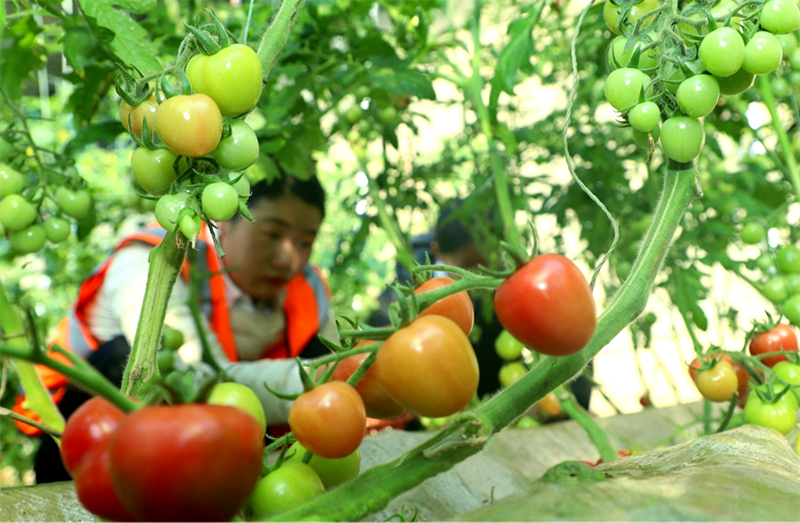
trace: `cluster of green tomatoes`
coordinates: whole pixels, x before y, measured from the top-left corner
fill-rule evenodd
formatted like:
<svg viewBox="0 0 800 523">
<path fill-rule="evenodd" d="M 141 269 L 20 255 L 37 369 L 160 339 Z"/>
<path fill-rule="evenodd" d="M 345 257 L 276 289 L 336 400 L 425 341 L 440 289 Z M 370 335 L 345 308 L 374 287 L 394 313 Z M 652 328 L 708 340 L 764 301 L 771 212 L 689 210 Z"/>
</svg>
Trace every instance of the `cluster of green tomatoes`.
<svg viewBox="0 0 800 523">
<path fill-rule="evenodd" d="M 776 71 L 785 59 L 796 72 L 800 71 L 800 51 L 794 31 L 800 30 L 800 10 L 794 0 L 768 0 L 764 2 L 725 0 L 701 0 L 682 2 L 680 13 L 667 13 L 668 3 L 659 4 L 656 0 L 643 0 L 634 4 L 625 0 L 606 0 L 603 13 L 608 27 L 617 35 L 609 47 L 608 59 L 612 72 L 608 75 L 605 86 L 605 97 L 632 127 L 634 142 L 648 149 L 660 141 L 666 157 L 680 163 L 690 162 L 698 156 L 704 145 L 705 137 L 702 119 L 713 111 L 722 95 L 736 95 L 745 92 L 753 85 L 755 77 Z M 777 96 L 788 94 L 792 84 L 791 75 L 788 81 L 778 82 Z M 800 74 L 795 74 L 795 85 L 800 85 Z"/>
<path fill-rule="evenodd" d="M 79 185 L 83 183 L 74 167 L 67 168 L 66 177 L 68 182 L 52 192 L 30 185 L 28 177 L 10 165 L 0 162 L 0 234 L 5 233 L 8 241 L 13 250 L 21 254 L 35 253 L 41 250 L 47 241 L 57 244 L 68 238 L 72 230 L 72 219 L 79 220 L 88 215 L 92 207 L 92 202 L 89 193 Z"/>
<path fill-rule="evenodd" d="M 160 225 L 169 231 L 179 230 L 192 241 L 201 229 L 201 219 L 226 222 L 239 211 L 248 216 L 245 204 L 250 194 L 250 185 L 243 171 L 259 158 L 259 146 L 256 134 L 243 117 L 257 105 L 262 90 L 262 69 L 257 53 L 247 45 L 234 43 L 226 46 L 203 46 L 176 75 L 181 78 L 182 88 L 177 92 L 162 79 L 156 90 L 147 89 L 136 97 L 121 87 L 120 120 L 139 146 L 132 155 L 131 162 L 134 179 L 143 190 L 157 199 L 155 214 Z"/>
<path fill-rule="evenodd" d="M 776 248 L 768 247 L 766 240 L 766 228 L 756 221 L 745 224 L 740 234 L 742 242 L 751 245 L 758 245 L 763 249 L 760 255 L 755 261 L 755 265 L 761 272 L 760 288 L 763 295 L 780 309 L 781 314 L 796 326 L 800 326 L 800 246 L 789 244 Z"/>
</svg>

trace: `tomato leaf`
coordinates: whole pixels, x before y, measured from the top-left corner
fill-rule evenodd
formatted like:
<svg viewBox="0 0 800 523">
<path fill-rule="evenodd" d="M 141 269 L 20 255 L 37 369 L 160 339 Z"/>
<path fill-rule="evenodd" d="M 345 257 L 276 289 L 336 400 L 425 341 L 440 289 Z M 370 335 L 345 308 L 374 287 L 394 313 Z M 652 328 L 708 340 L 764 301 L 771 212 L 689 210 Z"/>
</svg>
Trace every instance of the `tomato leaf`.
<svg viewBox="0 0 800 523">
<path fill-rule="evenodd" d="M 76 26 L 67 30 L 63 38 L 64 48 L 64 54 L 69 64 L 78 76 L 85 77 L 85 66 L 88 60 L 89 55 L 96 46 L 96 41 L 88 27 L 82 26 Z"/>
<path fill-rule="evenodd" d="M 80 5 L 82 10 L 94 33 L 99 39 L 103 39 L 101 28 L 113 32 L 113 38 L 109 43 L 109 47 L 116 56 L 125 63 L 134 65 L 145 74 L 157 72 L 161 67 L 157 59 L 158 50 L 149 37 L 147 31 L 143 28 L 124 11 L 114 8 L 115 5 L 132 12 L 139 13 L 144 13 L 154 8 L 156 4 L 155 0 L 134 1 L 130 0 L 81 0 Z"/>
<path fill-rule="evenodd" d="M 69 155 L 81 150 L 88 145 L 96 144 L 99 141 L 112 142 L 114 138 L 124 131 L 124 129 L 118 120 L 113 120 L 90 125 L 80 128 L 75 137 L 66 144 L 64 149 L 64 153 Z"/>
</svg>

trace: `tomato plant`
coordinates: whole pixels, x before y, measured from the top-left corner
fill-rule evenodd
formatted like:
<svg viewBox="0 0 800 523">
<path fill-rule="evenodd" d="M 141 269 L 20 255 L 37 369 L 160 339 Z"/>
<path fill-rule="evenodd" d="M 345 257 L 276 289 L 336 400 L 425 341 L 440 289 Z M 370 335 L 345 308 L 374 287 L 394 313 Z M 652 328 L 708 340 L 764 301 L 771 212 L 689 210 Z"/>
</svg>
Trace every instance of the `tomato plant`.
<svg viewBox="0 0 800 523">
<path fill-rule="evenodd" d="M 749 396 L 744 409 L 744 416 L 747 423 L 758 425 L 774 429 L 785 435 L 789 433 L 794 427 L 797 422 L 798 401 L 793 393 L 788 392 L 772 403 L 765 402 L 754 390 Z"/>
<path fill-rule="evenodd" d="M 174 406 L 160 405 L 145 407 L 135 411 L 122 420 L 111 442 L 110 455 L 112 480 L 123 505 L 134 519 L 145 521 L 227 521 L 235 515 L 248 499 L 260 477 L 262 465 L 263 435 L 261 427 L 254 417 L 238 408 L 219 405 L 183 404 Z"/>
<path fill-rule="evenodd" d="M 308 464 L 317 474 L 322 482 L 326 490 L 331 489 L 356 477 L 359 475 L 361 466 L 361 459 L 359 450 L 356 451 L 342 458 L 330 459 L 315 455 L 312 456 Z M 297 441 L 290 448 L 286 454 L 291 456 L 287 460 L 301 462 L 307 450 Z"/>
<path fill-rule="evenodd" d="M 398 416 L 404 412 L 405 408 L 401 405 L 391 396 L 377 376 L 374 364 L 361 378 L 355 386 L 364 403 L 367 416 L 380 419 L 386 419 Z M 340 361 L 333 373 L 332 380 L 347 381 L 369 355 L 369 353 L 362 353 L 347 357 Z M 375 342 L 368 340 L 361 340 L 354 348 L 369 346 Z"/>
<path fill-rule="evenodd" d="M 431 315 L 418 318 L 408 325 L 396 331 L 379 348 L 375 365 L 378 377 L 395 400 L 410 411 L 426 417 L 441 417 L 453 414 L 468 404 L 476 394 L 479 378 L 478 362 L 471 344 L 461 328 L 449 319 L 442 316 Z"/>
<path fill-rule="evenodd" d="M 156 115 L 156 131 L 159 137 L 167 147 L 178 155 L 193 158 L 206 156 L 216 149 L 220 141 L 222 132 L 222 116 L 218 107 L 211 98 L 203 94 L 178 95 L 168 99 L 159 105 Z"/>
<path fill-rule="evenodd" d="M 784 351 L 798 351 L 798 343 L 796 334 L 791 326 L 784 324 L 779 324 L 767 331 L 757 333 L 750 342 L 749 347 L 750 354 L 754 356 L 759 356 Z M 764 357 L 760 359 L 763 364 L 772 367 L 779 362 L 788 360 L 784 354 Z"/>
<path fill-rule="evenodd" d="M 252 511 L 252 515 L 257 521 L 278 515 L 309 501 L 324 493 L 325 489 L 321 480 L 314 470 L 308 465 L 296 461 L 288 460 L 281 464 L 279 468 L 273 471 L 259 481 L 253 493 L 249 504 Z"/>
<path fill-rule="evenodd" d="M 217 221 L 225 221 L 231 219 L 235 214 L 238 209 L 239 199 L 239 194 L 235 188 L 228 184 L 223 182 L 214 182 L 206 186 L 203 190 L 201 198 L 202 208 L 204 213 L 209 219 Z"/>
<path fill-rule="evenodd" d="M 502 326 L 527 347 L 538 352 L 553 356 L 564 356 L 577 352 L 586 346 L 593 336 L 597 322 L 594 300 L 591 290 L 580 269 L 566 257 L 555 254 L 544 254 L 533 258 L 499 286 L 494 297 L 495 310 Z"/>
<path fill-rule="evenodd" d="M 177 178 L 174 166 L 177 155 L 169 149 L 159 149 L 151 150 L 140 146 L 133 153 L 131 159 L 132 170 L 135 181 L 147 192 L 154 195 L 161 195 L 168 191 Z"/>
<path fill-rule="evenodd" d="M 263 82 L 261 65 L 258 57 L 253 49 L 243 44 L 233 44 L 212 55 L 198 54 L 191 58 L 186 69 L 186 74 L 195 92 L 209 96 L 218 106 L 222 116 L 231 117 L 243 114 L 251 110 L 259 100 Z"/>
<path fill-rule="evenodd" d="M 697 387 L 702 396 L 711 401 L 716 402 L 721 402 L 730 401 L 734 394 L 738 391 L 739 385 L 737 375 L 731 364 L 723 360 L 717 363 L 711 368 L 707 370 L 701 370 L 697 372 L 694 378 Z"/>
<path fill-rule="evenodd" d="M 356 390 L 348 384 L 340 381 L 331 381 L 318 386 L 297 398 L 290 408 L 288 419 L 294 435 L 303 446 L 315 454 L 327 458 L 342 458 L 356 451 L 364 437 L 366 426 L 366 414 L 363 400 Z"/>
<path fill-rule="evenodd" d="M 260 400 L 254 391 L 242 384 L 231 382 L 218 383 L 213 387 L 207 401 L 208 404 L 225 405 L 239 408 L 251 415 L 258 423 L 262 429 L 262 433 L 266 433 L 267 422 L 264 410 Z"/>
<path fill-rule="evenodd" d="M 472 329 L 474 321 L 474 310 L 472 302 L 466 291 L 460 291 L 437 301 L 419 313 L 420 317 L 428 315 L 437 315 L 446 317 L 456 323 L 466 335 L 469 335 Z M 441 276 L 429 279 L 413 291 L 418 295 L 431 291 L 443 288 L 456 282 L 453 279 L 448 277 Z"/>
</svg>

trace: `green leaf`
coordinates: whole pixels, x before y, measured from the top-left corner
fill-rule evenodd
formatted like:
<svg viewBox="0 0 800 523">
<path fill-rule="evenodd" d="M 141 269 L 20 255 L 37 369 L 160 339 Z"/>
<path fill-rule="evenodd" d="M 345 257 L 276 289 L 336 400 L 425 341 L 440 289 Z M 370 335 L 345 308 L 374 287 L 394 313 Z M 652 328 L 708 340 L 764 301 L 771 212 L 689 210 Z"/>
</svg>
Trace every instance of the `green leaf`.
<svg viewBox="0 0 800 523">
<path fill-rule="evenodd" d="M 114 55 L 124 63 L 136 66 L 143 74 L 154 73 L 160 70 L 161 66 L 156 58 L 158 51 L 157 47 L 152 43 L 146 30 L 133 20 L 127 12 L 113 8 L 116 5 L 136 13 L 145 13 L 156 6 L 156 0 L 80 0 L 80 6 L 98 38 L 102 39 L 95 27 L 104 28 L 112 32 L 114 36 L 109 45 Z"/>
<path fill-rule="evenodd" d="M 113 139 L 125 130 L 119 121 L 112 120 L 83 127 L 78 131 L 76 136 L 65 145 L 64 154 L 68 155 L 72 155 L 79 151 L 88 145 L 94 144 L 101 140 L 110 143 Z"/>
<path fill-rule="evenodd" d="M 509 94 L 514 95 L 513 88 L 516 83 L 516 74 L 523 61 L 529 60 L 533 50 L 533 41 L 532 32 L 538 19 L 535 15 L 516 20 L 509 25 L 508 32 L 511 36 L 510 41 L 502 51 L 498 60 L 495 76 L 501 89 Z"/>
<path fill-rule="evenodd" d="M 64 50 L 64 54 L 69 64 L 79 77 L 85 77 L 85 67 L 89 55 L 96 46 L 96 40 L 88 27 L 82 26 L 76 26 L 67 30 L 63 38 Z"/>
<path fill-rule="evenodd" d="M 386 90 L 388 92 L 399 96 L 408 95 L 424 99 L 436 100 L 436 96 L 430 78 L 422 72 L 415 69 L 407 69 L 399 70 L 388 67 L 383 67 L 378 69 L 373 68 L 369 70 L 367 76 L 369 81 L 376 86 Z"/>
<path fill-rule="evenodd" d="M 98 109 L 100 102 L 105 96 L 108 90 L 113 86 L 113 82 L 108 80 L 110 75 L 114 74 L 116 70 L 106 61 L 103 65 L 94 65 L 87 67 L 83 78 L 74 73 L 64 76 L 64 78 L 74 83 L 77 87 L 70 96 L 67 106 L 77 119 L 77 123 L 89 122 Z"/>
</svg>

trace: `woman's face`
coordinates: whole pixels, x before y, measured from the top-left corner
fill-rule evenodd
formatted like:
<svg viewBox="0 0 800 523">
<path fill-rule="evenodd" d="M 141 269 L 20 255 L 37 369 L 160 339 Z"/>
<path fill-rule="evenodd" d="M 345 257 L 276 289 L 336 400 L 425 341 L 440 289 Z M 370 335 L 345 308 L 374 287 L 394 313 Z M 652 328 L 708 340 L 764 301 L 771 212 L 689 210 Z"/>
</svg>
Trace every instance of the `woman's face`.
<svg viewBox="0 0 800 523">
<path fill-rule="evenodd" d="M 229 275 L 244 292 L 257 299 L 266 300 L 275 299 L 286 284 L 306 266 L 311 255 L 313 243 L 322 221 L 322 214 L 319 209 L 289 194 L 276 199 L 261 199 L 250 211 L 256 223 L 251 223 L 243 218 L 222 224 L 221 246 L 226 255 L 223 259 L 224 266 L 230 269 Z"/>
</svg>

